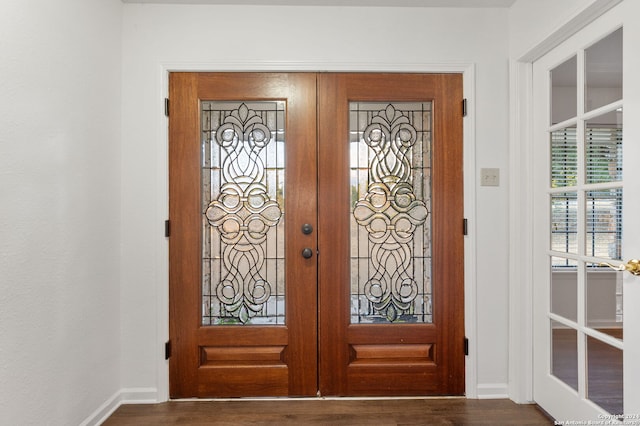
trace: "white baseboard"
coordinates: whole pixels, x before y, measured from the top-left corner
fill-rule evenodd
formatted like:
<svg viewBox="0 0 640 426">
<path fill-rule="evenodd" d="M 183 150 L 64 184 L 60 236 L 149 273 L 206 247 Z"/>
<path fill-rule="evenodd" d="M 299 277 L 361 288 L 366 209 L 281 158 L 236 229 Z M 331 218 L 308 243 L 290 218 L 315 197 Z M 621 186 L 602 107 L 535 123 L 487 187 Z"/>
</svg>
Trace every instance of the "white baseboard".
<svg viewBox="0 0 640 426">
<path fill-rule="evenodd" d="M 494 384 L 477 384 L 477 399 L 509 399 L 508 384 L 504 383 L 496 383 Z"/>
<path fill-rule="evenodd" d="M 102 424 L 121 404 L 149 404 L 158 402 L 158 392 L 156 388 L 123 388 L 109 398 L 97 409 L 82 422 L 79 426 L 96 426 Z"/>
<path fill-rule="evenodd" d="M 158 390 L 155 388 L 123 388 L 109 398 L 79 425 L 82 426 L 97 426 L 101 424 L 119 407 L 124 404 L 154 404 L 162 401 L 158 398 Z M 508 399 L 508 385 L 504 383 L 499 383 L 495 384 L 481 384 L 477 385 L 477 399 Z"/>
<path fill-rule="evenodd" d="M 160 402 L 158 398 L 158 392 L 157 388 L 125 388 L 120 390 L 121 396 L 121 404 L 149 404 L 156 403 Z"/>
</svg>

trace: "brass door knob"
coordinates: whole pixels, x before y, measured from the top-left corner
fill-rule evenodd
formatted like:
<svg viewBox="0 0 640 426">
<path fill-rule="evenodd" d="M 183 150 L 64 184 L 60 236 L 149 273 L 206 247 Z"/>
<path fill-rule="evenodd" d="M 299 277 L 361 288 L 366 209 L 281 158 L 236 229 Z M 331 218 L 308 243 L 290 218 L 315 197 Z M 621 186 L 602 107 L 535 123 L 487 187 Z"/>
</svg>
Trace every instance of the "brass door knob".
<svg viewBox="0 0 640 426">
<path fill-rule="evenodd" d="M 599 266 L 607 266 L 615 270 L 620 271 L 627 271 L 636 276 L 640 276 L 640 260 L 636 259 L 632 259 L 625 264 L 621 264 L 616 266 L 609 263 L 600 263 Z"/>
</svg>

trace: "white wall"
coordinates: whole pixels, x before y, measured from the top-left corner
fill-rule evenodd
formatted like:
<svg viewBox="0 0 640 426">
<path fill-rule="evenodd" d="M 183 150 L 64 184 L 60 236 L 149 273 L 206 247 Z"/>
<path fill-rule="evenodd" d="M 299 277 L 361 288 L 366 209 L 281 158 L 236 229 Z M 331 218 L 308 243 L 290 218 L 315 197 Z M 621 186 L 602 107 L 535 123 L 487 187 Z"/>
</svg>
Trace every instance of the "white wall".
<svg viewBox="0 0 640 426">
<path fill-rule="evenodd" d="M 119 390 L 120 340 L 119 318 L 120 138 L 121 27 L 122 5 L 118 0 L 3 0 L 0 6 L 0 425 L 71 425 L 80 423 Z"/>
<path fill-rule="evenodd" d="M 502 186 L 477 188 L 476 223 L 470 225 L 477 238 L 477 274 L 468 278 L 477 282 L 478 316 L 471 324 L 477 328 L 477 364 L 480 395 L 506 395 L 508 298 L 507 273 L 507 139 L 508 125 L 507 102 L 507 9 L 466 9 L 205 6 L 201 5 L 152 5 L 126 4 L 124 13 L 123 136 L 123 263 L 122 267 L 123 387 L 157 388 L 160 400 L 164 397 L 167 366 L 161 358 L 161 343 L 166 336 L 166 324 L 158 324 L 159 319 L 166 318 L 167 266 L 167 243 L 162 235 L 163 223 L 167 215 L 166 122 L 162 115 L 163 67 L 174 69 L 215 69 L 216 64 L 241 70 L 259 66 L 265 69 L 286 69 L 307 63 L 321 65 L 325 70 L 342 69 L 350 64 L 359 64 L 372 70 L 390 68 L 395 64 L 472 63 L 476 64 L 475 99 L 470 100 L 476 135 L 476 164 L 468 164 L 465 172 L 476 175 L 479 167 L 501 168 Z"/>
<path fill-rule="evenodd" d="M 520 58 L 555 31 L 559 29 L 575 16 L 595 3 L 603 3 L 599 0 L 517 0 L 509 9 L 509 57 L 514 58 Z"/>
</svg>

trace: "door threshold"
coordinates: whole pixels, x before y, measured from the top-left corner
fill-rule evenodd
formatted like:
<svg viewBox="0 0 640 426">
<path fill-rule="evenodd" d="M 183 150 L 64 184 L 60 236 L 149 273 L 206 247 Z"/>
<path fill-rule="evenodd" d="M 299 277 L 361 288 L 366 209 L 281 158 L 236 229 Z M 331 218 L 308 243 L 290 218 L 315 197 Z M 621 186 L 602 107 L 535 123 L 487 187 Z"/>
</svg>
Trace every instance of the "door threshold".
<svg viewBox="0 0 640 426">
<path fill-rule="evenodd" d="M 169 399 L 170 402 L 219 402 L 242 401 L 290 401 L 339 400 L 343 401 L 354 400 L 435 400 L 462 399 L 467 399 L 465 395 L 459 396 L 364 396 L 358 397 L 324 396 L 302 397 L 291 397 L 287 396 L 279 397 L 239 397 L 217 398 L 185 398 Z"/>
</svg>

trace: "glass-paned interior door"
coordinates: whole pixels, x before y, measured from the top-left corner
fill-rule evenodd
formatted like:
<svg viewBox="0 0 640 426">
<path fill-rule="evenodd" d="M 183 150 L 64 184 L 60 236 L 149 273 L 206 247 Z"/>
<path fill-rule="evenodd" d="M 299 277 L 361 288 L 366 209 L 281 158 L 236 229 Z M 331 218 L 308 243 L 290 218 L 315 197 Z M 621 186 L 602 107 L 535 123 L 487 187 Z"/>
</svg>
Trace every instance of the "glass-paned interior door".
<svg viewBox="0 0 640 426">
<path fill-rule="evenodd" d="M 536 240 L 535 339 L 538 344 L 535 357 L 535 399 L 558 420 L 595 419 L 624 413 L 623 384 L 623 344 L 622 272 L 611 269 L 606 263 L 618 265 L 623 262 L 623 147 L 622 50 L 623 28 L 614 26 L 598 36 L 579 34 L 534 64 L 535 93 L 541 94 L 536 99 L 536 204 L 540 215 Z"/>
</svg>

